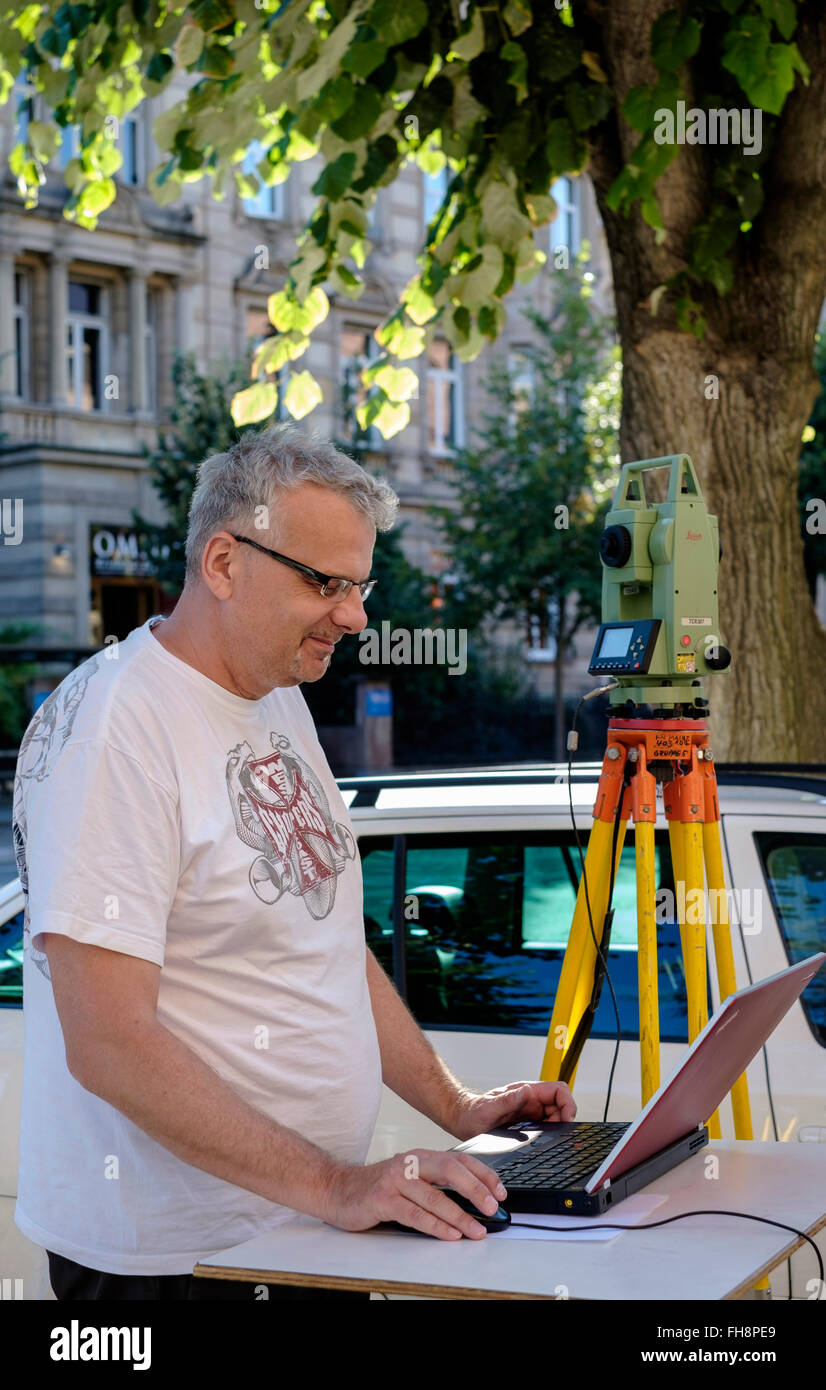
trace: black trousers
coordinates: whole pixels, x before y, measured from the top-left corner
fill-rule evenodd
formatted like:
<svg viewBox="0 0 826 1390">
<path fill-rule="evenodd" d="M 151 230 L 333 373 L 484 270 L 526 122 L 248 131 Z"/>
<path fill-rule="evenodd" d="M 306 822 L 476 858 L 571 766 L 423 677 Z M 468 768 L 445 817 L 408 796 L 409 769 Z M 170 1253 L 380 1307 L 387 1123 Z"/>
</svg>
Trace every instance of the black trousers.
<svg viewBox="0 0 826 1390">
<path fill-rule="evenodd" d="M 205 1300 L 262 1301 L 262 1284 L 242 1281 L 204 1278 L 190 1274 L 149 1276 L 136 1276 L 113 1274 L 91 1269 L 47 1250 L 51 1286 L 58 1301 L 136 1301 Z M 369 1293 L 347 1290 L 334 1290 L 275 1284 L 267 1284 L 268 1299 L 308 1300 L 369 1300 Z"/>
</svg>

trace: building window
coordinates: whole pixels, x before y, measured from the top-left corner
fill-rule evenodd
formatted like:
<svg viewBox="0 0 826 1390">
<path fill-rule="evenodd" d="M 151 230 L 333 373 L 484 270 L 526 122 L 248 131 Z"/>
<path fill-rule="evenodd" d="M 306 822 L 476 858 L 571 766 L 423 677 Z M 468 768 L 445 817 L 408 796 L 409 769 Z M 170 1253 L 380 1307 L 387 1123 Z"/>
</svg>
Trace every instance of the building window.
<svg viewBox="0 0 826 1390">
<path fill-rule="evenodd" d="M 86 411 L 101 410 L 104 404 L 103 387 L 106 330 L 105 315 L 105 291 L 97 285 L 69 280 L 69 309 L 67 323 L 67 403 L 77 409 Z"/>
<path fill-rule="evenodd" d="M 241 166 L 242 173 L 251 177 L 261 185 L 256 195 L 242 198 L 242 204 L 245 214 L 250 217 L 258 217 L 282 220 L 285 216 L 285 183 L 270 185 L 263 183 L 257 169 L 265 155 L 265 151 L 260 142 L 256 141 L 249 146 Z"/>
<path fill-rule="evenodd" d="M 578 187 L 570 177 L 563 177 L 556 180 L 551 189 L 551 194 L 557 206 L 557 215 L 550 228 L 550 251 L 551 255 L 561 248 L 566 248 L 569 257 L 577 256 L 580 244 L 580 215 Z"/>
<path fill-rule="evenodd" d="M 427 451 L 433 454 L 447 454 L 464 446 L 464 428 L 461 368 L 448 343 L 442 339 L 434 339 L 428 348 L 427 387 Z"/>
<path fill-rule="evenodd" d="M 431 175 L 423 174 L 423 215 L 425 227 L 429 226 L 439 209 L 447 192 L 448 182 L 448 169 L 446 164 L 438 174 Z"/>
<path fill-rule="evenodd" d="M 58 158 L 61 169 L 65 170 L 72 159 L 79 156 L 80 148 L 80 126 L 75 124 L 63 128 L 61 142 L 58 152 Z"/>
<path fill-rule="evenodd" d="M 14 304 L 13 308 L 15 335 L 15 394 L 22 399 L 28 399 L 30 392 L 30 337 L 29 333 L 30 317 L 30 278 L 25 272 L 14 271 Z"/>
<path fill-rule="evenodd" d="M 277 333 L 269 318 L 266 309 L 258 306 L 247 306 L 245 313 L 246 346 L 253 356 L 262 343 Z M 278 392 L 278 400 L 275 413 L 276 421 L 287 421 L 292 418 L 284 403 L 285 394 L 290 378 L 289 362 L 275 372 L 263 370 L 258 373 L 257 380 L 261 382 L 271 382 L 276 385 Z"/>
<path fill-rule="evenodd" d="M 134 186 L 142 184 L 145 178 L 145 147 L 143 122 L 137 117 L 126 117 L 119 123 L 118 145 L 124 162 L 114 176 L 120 183 Z"/>
<path fill-rule="evenodd" d="M 535 386 L 535 363 L 532 351 L 529 347 L 515 346 L 508 351 L 507 366 L 510 387 L 513 398 L 510 406 L 509 421 L 511 428 L 515 428 L 520 416 L 531 407 L 534 398 Z"/>
<path fill-rule="evenodd" d="M 372 329 L 353 325 L 346 325 L 341 329 L 340 346 L 342 415 L 346 442 L 370 449 L 382 448 L 383 440 L 375 425 L 362 430 L 357 418 L 357 408 L 367 400 L 369 393 L 360 378 L 361 370 L 379 355 L 379 348 L 373 335 Z"/>
</svg>

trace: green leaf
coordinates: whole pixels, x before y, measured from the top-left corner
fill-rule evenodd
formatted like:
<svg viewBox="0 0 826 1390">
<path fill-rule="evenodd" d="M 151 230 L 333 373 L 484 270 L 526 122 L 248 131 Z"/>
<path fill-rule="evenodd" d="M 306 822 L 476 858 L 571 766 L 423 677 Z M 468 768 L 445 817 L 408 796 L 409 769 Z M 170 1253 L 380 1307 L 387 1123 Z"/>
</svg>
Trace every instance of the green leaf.
<svg viewBox="0 0 826 1390">
<path fill-rule="evenodd" d="M 263 372 L 276 372 L 289 361 L 300 357 L 310 345 L 310 338 L 296 331 L 267 338 L 256 351 L 252 362 L 251 375 L 256 378 Z"/>
<path fill-rule="evenodd" d="M 162 84 L 173 70 L 174 65 L 173 60 L 169 54 L 164 52 L 158 52 L 152 57 L 146 68 L 145 79 L 151 83 Z"/>
<path fill-rule="evenodd" d="M 324 86 L 314 104 L 312 109 L 320 118 L 322 122 L 333 122 L 341 116 L 353 102 L 355 95 L 355 90 L 352 82 L 344 73 L 329 80 Z"/>
<path fill-rule="evenodd" d="M 401 431 L 410 421 L 410 409 L 406 402 L 395 404 L 386 400 L 381 406 L 375 418 L 375 424 L 385 440 L 391 438 Z"/>
<path fill-rule="evenodd" d="M 472 269 L 451 277 L 448 282 L 448 290 L 451 296 L 470 309 L 477 309 L 492 295 L 502 276 L 504 265 L 504 259 L 502 251 L 498 245 L 485 244 L 481 249 L 479 256 L 471 262 Z"/>
<path fill-rule="evenodd" d="M 520 211 L 514 190 L 505 181 L 495 180 L 488 184 L 481 197 L 481 207 L 484 229 L 489 239 L 505 250 L 513 250 L 530 230 L 530 220 Z"/>
<path fill-rule="evenodd" d="M 673 72 L 695 54 L 700 44 L 701 26 L 695 19 L 689 16 L 683 18 L 678 11 L 672 10 L 661 15 L 654 23 L 651 30 L 651 55 L 654 65 L 660 73 Z"/>
<path fill-rule="evenodd" d="M 361 7 L 356 4 L 327 37 L 321 47 L 320 55 L 316 62 L 299 73 L 296 83 L 296 94 L 298 102 L 303 102 L 317 93 L 326 82 L 336 71 L 345 53 L 352 43 L 358 27 Z"/>
<path fill-rule="evenodd" d="M 294 419 L 301 419 L 311 411 L 323 400 L 323 394 L 320 386 L 310 372 L 306 371 L 291 374 L 284 398 L 284 404 Z"/>
<path fill-rule="evenodd" d="M 570 81 L 565 88 L 565 106 L 575 130 L 580 131 L 599 123 L 610 112 L 613 102 L 611 92 L 605 85 L 598 83 L 583 84 Z"/>
<path fill-rule="evenodd" d="M 674 110 L 680 89 L 678 79 L 672 74 L 666 74 L 653 86 L 644 85 L 632 88 L 628 93 L 622 108 L 623 116 L 633 128 L 644 134 L 651 130 L 657 112 L 663 110 Z"/>
<path fill-rule="evenodd" d="M 224 44 L 214 43 L 205 48 L 197 63 L 197 70 L 202 72 L 211 77 L 222 79 L 228 76 L 232 72 L 234 65 L 234 56 Z"/>
<path fill-rule="evenodd" d="M 399 4 L 397 0 L 376 0 L 367 17 L 368 22 L 380 36 L 382 41 L 391 47 L 406 43 L 406 41 L 417 36 L 428 22 L 429 12 L 424 0 L 405 0 L 405 4 Z"/>
<path fill-rule="evenodd" d="M 560 118 L 549 122 L 546 146 L 548 158 L 554 173 L 563 174 L 577 170 L 581 161 L 581 146 L 568 120 Z"/>
<path fill-rule="evenodd" d="M 423 328 L 407 325 L 393 338 L 392 351 L 399 360 L 407 360 L 419 356 L 425 346 L 425 337 Z"/>
<path fill-rule="evenodd" d="M 238 427 L 263 420 L 272 415 L 277 405 L 278 393 L 274 383 L 257 383 L 233 395 L 231 406 L 231 412 L 234 423 Z"/>
<path fill-rule="evenodd" d="M 38 159 L 45 164 L 51 160 L 60 146 L 61 142 L 59 128 L 53 124 L 37 121 L 30 121 L 28 129 L 29 141 Z"/>
<path fill-rule="evenodd" d="M 234 7 L 231 0 L 196 0 L 189 7 L 189 12 L 197 25 L 205 32 L 211 32 L 223 28 L 235 19 Z"/>
<path fill-rule="evenodd" d="M 321 286 L 316 286 L 307 296 L 302 303 L 298 303 L 288 295 L 286 291 L 281 291 L 270 296 L 267 305 L 269 319 L 279 331 L 285 333 L 293 331 L 302 334 L 309 334 L 326 318 L 329 311 L 329 301 Z"/>
<path fill-rule="evenodd" d="M 91 219 L 95 218 L 115 201 L 116 189 L 113 179 L 105 178 L 90 182 L 79 192 L 77 205 L 84 218 Z"/>
<path fill-rule="evenodd" d="M 333 287 L 344 293 L 348 298 L 357 299 L 363 292 L 365 287 L 363 282 L 351 271 L 345 266 L 340 264 L 335 267 L 330 276 L 330 281 Z"/>
<path fill-rule="evenodd" d="M 525 196 L 525 201 L 529 216 L 534 227 L 539 227 L 545 224 L 555 217 L 557 213 L 557 206 L 554 199 L 550 195 L 530 193 Z"/>
<path fill-rule="evenodd" d="M 507 0 L 503 13 L 503 19 L 512 35 L 517 36 L 530 26 L 533 20 L 530 0 Z"/>
<path fill-rule="evenodd" d="M 405 305 L 407 314 L 416 325 L 423 325 L 433 318 L 436 313 L 436 308 L 431 295 L 422 287 L 421 276 L 416 276 L 410 281 L 402 295 L 402 300 Z"/>
<path fill-rule="evenodd" d="M 341 65 L 344 70 L 366 78 L 383 62 L 387 55 L 387 48 L 385 43 L 376 38 L 355 43 L 345 54 L 342 60 Z"/>
<path fill-rule="evenodd" d="M 474 8 L 469 30 L 454 40 L 448 58 L 455 56 L 467 62 L 478 56 L 482 51 L 485 45 L 485 32 L 483 15 L 478 8 Z"/>
<path fill-rule="evenodd" d="M 796 27 L 797 19 L 795 0 L 758 0 L 760 9 L 764 17 L 774 22 L 784 39 L 789 40 Z"/>
<path fill-rule="evenodd" d="M 333 131 L 344 141 L 351 142 L 362 138 L 370 131 L 381 113 L 383 106 L 382 98 L 378 91 L 371 85 L 364 83 L 355 88 L 352 102 L 342 116 L 331 123 Z"/>
<path fill-rule="evenodd" d="M 807 83 L 811 72 L 800 54 L 796 44 L 774 44 L 769 41 L 769 22 L 759 15 L 737 15 L 723 41 L 722 66 L 736 77 L 751 104 L 775 115 L 780 114 L 787 96 L 794 86 L 794 76 L 797 71 Z"/>
<path fill-rule="evenodd" d="M 345 152 L 325 168 L 313 186 L 311 191 L 318 196 L 327 197 L 331 202 L 335 202 L 342 198 L 350 185 L 356 165 L 356 155 L 352 152 Z"/>
<path fill-rule="evenodd" d="M 373 380 L 385 393 L 388 398 L 395 402 L 409 400 L 418 390 L 419 380 L 416 372 L 408 368 L 395 368 L 387 363 L 376 372 Z"/>
<path fill-rule="evenodd" d="M 509 65 L 510 70 L 507 82 L 515 88 L 517 105 L 527 98 L 528 94 L 527 67 L 527 55 L 521 45 L 513 41 L 508 41 L 500 51 L 500 55 Z"/>
<path fill-rule="evenodd" d="M 178 66 L 184 69 L 197 62 L 200 57 L 205 45 L 205 35 L 203 30 L 195 25 L 185 25 L 180 34 L 175 46 L 175 53 Z"/>
</svg>

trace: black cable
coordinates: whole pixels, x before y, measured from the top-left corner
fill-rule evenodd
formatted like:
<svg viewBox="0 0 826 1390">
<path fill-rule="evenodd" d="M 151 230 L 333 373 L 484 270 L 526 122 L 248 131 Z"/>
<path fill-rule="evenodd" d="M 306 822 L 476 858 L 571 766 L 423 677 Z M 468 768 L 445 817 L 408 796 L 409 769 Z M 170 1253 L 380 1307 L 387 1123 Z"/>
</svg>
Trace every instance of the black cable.
<svg viewBox="0 0 826 1390">
<path fill-rule="evenodd" d="M 572 761 L 573 741 L 569 739 L 568 776 L 568 796 L 571 819 L 580 860 L 582 880 L 590 929 L 595 948 L 603 966 L 605 976 L 608 982 L 614 1008 L 616 1024 L 616 1041 L 610 1073 L 603 1118 L 603 1123 L 607 1118 L 612 1084 L 621 1038 L 621 1027 L 618 1005 L 606 958 L 596 938 L 588 890 L 584 856 L 573 807 L 572 794 Z M 623 798 L 621 794 L 615 820 L 615 835 L 612 847 L 612 861 L 608 903 L 608 911 L 610 911 L 613 888 L 614 874 L 619 818 Z M 600 692 L 592 691 L 583 696 L 577 705 L 573 716 L 571 734 L 575 735 L 577 718 L 581 707 L 585 700 Z M 604 689 L 614 688 L 610 686 Z"/>
<path fill-rule="evenodd" d="M 579 1227 L 563 1227 L 539 1225 L 526 1222 L 513 1221 L 509 1224 L 532 1229 L 568 1232 L 579 1231 L 591 1231 L 597 1229 L 612 1229 L 632 1231 L 650 1229 L 668 1224 L 694 1215 L 733 1216 L 769 1224 L 794 1233 L 803 1240 L 807 1241 L 814 1251 L 818 1262 L 821 1291 L 824 1285 L 824 1268 L 822 1256 L 816 1242 L 806 1233 L 785 1223 L 748 1213 L 723 1209 L 699 1209 L 645 1224 L 625 1226 L 614 1223 L 591 1224 Z"/>
</svg>

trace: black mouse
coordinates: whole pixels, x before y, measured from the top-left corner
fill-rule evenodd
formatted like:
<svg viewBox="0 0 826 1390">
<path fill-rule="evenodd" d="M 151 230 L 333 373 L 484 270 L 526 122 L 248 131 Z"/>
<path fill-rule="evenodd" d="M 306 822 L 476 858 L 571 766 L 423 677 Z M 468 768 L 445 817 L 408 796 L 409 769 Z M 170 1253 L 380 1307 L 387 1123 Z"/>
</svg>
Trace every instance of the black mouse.
<svg viewBox="0 0 826 1390">
<path fill-rule="evenodd" d="M 505 1229 L 511 1222 L 511 1215 L 501 1204 L 494 1213 L 489 1215 L 477 1209 L 471 1200 L 463 1195 L 450 1189 L 444 1189 L 445 1194 L 463 1210 L 484 1226 L 487 1232 L 492 1233 Z"/>
<path fill-rule="evenodd" d="M 511 1215 L 504 1207 L 499 1206 L 496 1212 L 492 1214 L 483 1213 L 476 1208 L 470 1199 L 450 1189 L 442 1189 L 447 1196 L 482 1225 L 488 1233 L 495 1233 L 504 1229 L 511 1224 Z M 429 1233 L 395 1222 L 387 1222 L 388 1226 L 407 1233 L 417 1235 L 429 1235 Z"/>
</svg>

